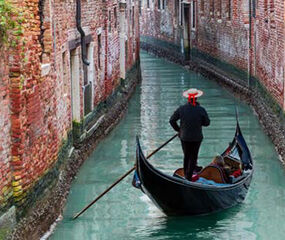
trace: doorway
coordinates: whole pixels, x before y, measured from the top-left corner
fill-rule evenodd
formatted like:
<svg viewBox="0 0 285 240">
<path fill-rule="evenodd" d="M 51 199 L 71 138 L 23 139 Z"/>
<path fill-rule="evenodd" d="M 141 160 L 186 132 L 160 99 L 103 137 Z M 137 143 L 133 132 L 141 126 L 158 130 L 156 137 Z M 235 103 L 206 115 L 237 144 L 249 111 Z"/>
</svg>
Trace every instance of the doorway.
<svg viewBox="0 0 285 240">
<path fill-rule="evenodd" d="M 190 4 L 184 3 L 183 6 L 183 15 L 184 19 L 183 20 L 184 24 L 183 29 L 184 49 L 184 55 L 186 60 L 189 60 L 190 56 Z"/>
<path fill-rule="evenodd" d="M 80 122 L 80 83 L 79 85 L 80 77 L 80 71 L 79 54 L 77 49 L 75 49 L 70 52 L 70 54 L 71 82 L 71 95 L 72 115 L 72 121 Z"/>
</svg>

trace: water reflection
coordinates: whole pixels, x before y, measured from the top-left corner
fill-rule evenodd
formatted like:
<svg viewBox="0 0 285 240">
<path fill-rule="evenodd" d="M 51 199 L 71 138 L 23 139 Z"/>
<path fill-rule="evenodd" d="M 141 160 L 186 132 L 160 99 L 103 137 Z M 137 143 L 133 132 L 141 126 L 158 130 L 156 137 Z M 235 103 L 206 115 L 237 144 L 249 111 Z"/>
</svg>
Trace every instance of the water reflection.
<svg viewBox="0 0 285 240">
<path fill-rule="evenodd" d="M 149 240 L 166 239 L 235 239 L 261 239 L 279 240 L 284 238 L 285 234 L 285 176 L 284 171 L 272 144 L 268 138 L 262 131 L 257 119 L 249 107 L 233 98 L 230 93 L 221 88 L 215 83 L 195 73 L 187 71 L 179 66 L 167 62 L 161 59 L 142 53 L 142 65 L 143 81 L 130 102 L 127 115 L 105 140 L 100 143 L 89 159 L 85 162 L 73 184 L 63 216 L 63 221 L 58 225 L 54 234 L 50 239 L 82 239 L 86 240 L 135 239 Z M 133 167 L 135 154 L 135 136 L 139 134 L 143 150 L 146 155 L 175 134 L 168 122 L 170 116 L 177 107 L 186 101 L 180 96 L 183 90 L 191 87 L 196 87 L 204 90 L 204 97 L 199 101 L 207 110 L 211 119 L 211 126 L 204 130 L 204 138 L 199 155 L 199 161 L 200 165 L 206 165 L 214 155 L 223 152 L 235 133 L 235 105 L 239 106 L 240 123 L 243 134 L 251 151 L 256 170 L 246 199 L 244 203 L 235 207 L 209 216 L 191 217 L 167 217 L 140 191 L 131 187 L 131 176 L 119 184 L 92 207 L 75 221 L 70 220 L 73 214 L 90 202 L 120 176 Z M 154 166 L 169 174 L 182 165 L 182 151 L 179 140 L 175 139 L 164 148 L 153 156 L 150 161 Z"/>
<path fill-rule="evenodd" d="M 224 239 L 228 236 L 228 239 L 255 239 L 257 235 L 245 229 L 252 227 L 252 222 L 248 221 L 238 222 L 240 224 L 237 224 L 238 219 L 243 217 L 240 211 L 243 206 L 239 205 L 235 207 L 215 214 L 203 216 L 179 217 L 168 217 L 161 214 L 154 217 L 153 213 L 142 221 L 133 235 L 142 239 L 219 239 L 218 235 Z"/>
</svg>

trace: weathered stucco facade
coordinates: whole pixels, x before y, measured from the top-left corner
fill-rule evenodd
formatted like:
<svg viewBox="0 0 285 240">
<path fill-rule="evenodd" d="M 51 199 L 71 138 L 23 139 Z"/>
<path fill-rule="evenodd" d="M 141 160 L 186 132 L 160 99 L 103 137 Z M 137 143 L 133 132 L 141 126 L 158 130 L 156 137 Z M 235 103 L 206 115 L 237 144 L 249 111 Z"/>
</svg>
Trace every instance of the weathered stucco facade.
<svg viewBox="0 0 285 240">
<path fill-rule="evenodd" d="M 128 75 L 131 70 L 139 67 L 139 35 L 138 2 L 110 0 L 103 1 L 89 0 L 40 0 L 26 1 L 15 0 L 12 5 L 19 8 L 24 18 L 21 31 L 11 33 L 10 38 L 14 38 L 17 42 L 16 46 L 0 45 L 0 125 L 1 129 L 0 158 L 0 200 L 2 213 L 15 204 L 18 216 L 22 216 L 35 200 L 39 198 L 45 190 L 53 185 L 59 174 L 59 168 L 71 152 L 73 145 L 79 144 L 94 133 L 96 129 L 104 120 L 104 115 L 99 113 L 103 109 L 108 109 L 108 103 L 119 95 L 120 89 L 127 84 Z M 134 78 L 140 78 L 137 74 L 133 74 Z"/>
<path fill-rule="evenodd" d="M 285 76 L 284 72 L 285 64 L 285 5 L 283 0 L 267 0 L 261 1 L 249 0 L 187 0 L 183 1 L 179 0 L 157 0 L 153 1 L 143 0 L 142 5 L 141 23 L 142 47 L 146 44 L 150 47 L 152 46 L 163 51 L 169 55 L 176 55 L 181 58 L 184 58 L 184 65 L 186 60 L 201 61 L 209 63 L 227 72 L 231 75 L 235 75 L 251 87 L 264 88 L 279 106 L 284 110 L 284 88 Z M 162 21 L 168 16 L 171 18 L 166 21 Z"/>
</svg>

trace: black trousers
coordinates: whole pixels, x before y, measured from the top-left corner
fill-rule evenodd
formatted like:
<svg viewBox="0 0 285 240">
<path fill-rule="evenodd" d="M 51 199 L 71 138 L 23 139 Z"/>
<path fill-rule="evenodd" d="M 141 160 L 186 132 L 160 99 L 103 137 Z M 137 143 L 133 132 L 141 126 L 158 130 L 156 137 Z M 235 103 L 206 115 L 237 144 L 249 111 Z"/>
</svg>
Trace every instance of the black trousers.
<svg viewBox="0 0 285 240">
<path fill-rule="evenodd" d="M 197 164 L 198 155 L 200 146 L 202 141 L 194 142 L 181 141 L 182 147 L 184 154 L 184 170 L 185 178 L 191 181 L 192 179 L 193 172 Z"/>
</svg>

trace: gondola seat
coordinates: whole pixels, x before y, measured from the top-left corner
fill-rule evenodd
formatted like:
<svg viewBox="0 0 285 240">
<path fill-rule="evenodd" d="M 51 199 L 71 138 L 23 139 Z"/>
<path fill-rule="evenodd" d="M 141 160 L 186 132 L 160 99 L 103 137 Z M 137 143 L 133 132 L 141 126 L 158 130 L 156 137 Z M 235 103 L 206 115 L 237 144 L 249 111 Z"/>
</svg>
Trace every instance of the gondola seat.
<svg viewBox="0 0 285 240">
<path fill-rule="evenodd" d="M 178 169 L 174 172 L 173 176 L 180 178 L 185 179 L 184 170 L 184 168 L 180 168 Z M 198 173 L 194 171 L 193 176 L 194 176 Z M 194 180 L 193 179 L 195 179 L 195 176 L 194 178 L 192 177 L 192 181 L 196 181 Z"/>
<path fill-rule="evenodd" d="M 218 166 L 214 165 L 209 165 L 204 168 L 198 174 L 199 177 L 202 177 L 208 180 L 211 180 L 217 183 L 226 183 L 228 182 L 225 174 L 223 170 L 223 169 Z M 185 178 L 184 173 L 184 169 L 182 168 L 180 168 L 176 170 L 173 175 L 176 177 L 182 178 L 183 179 Z"/>
<path fill-rule="evenodd" d="M 185 178 L 184 173 L 184 169 L 182 168 L 177 169 L 174 173 L 173 176 L 178 177 L 184 179 Z"/>
<path fill-rule="evenodd" d="M 202 177 L 208 180 L 211 180 L 217 183 L 227 183 L 228 181 L 228 180 L 225 173 L 223 169 L 217 165 L 213 165 L 211 164 L 207 166 L 199 173 L 199 177 Z"/>
</svg>

